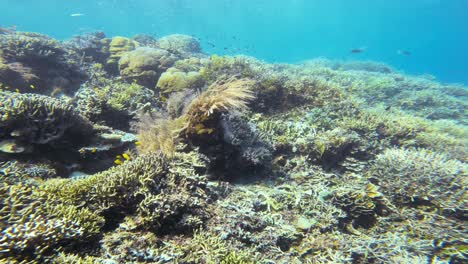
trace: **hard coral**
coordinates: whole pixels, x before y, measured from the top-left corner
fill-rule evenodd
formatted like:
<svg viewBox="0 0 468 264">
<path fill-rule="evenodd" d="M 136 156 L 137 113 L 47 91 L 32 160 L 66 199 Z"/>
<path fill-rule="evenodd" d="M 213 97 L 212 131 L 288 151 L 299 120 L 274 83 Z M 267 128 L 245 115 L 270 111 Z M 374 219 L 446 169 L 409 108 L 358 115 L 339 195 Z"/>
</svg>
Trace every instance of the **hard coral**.
<svg viewBox="0 0 468 264">
<path fill-rule="evenodd" d="M 34 90 L 34 92 L 49 93 L 55 88 L 59 88 L 66 93 L 73 93 L 86 76 L 84 72 L 79 68 L 77 63 L 73 60 L 73 54 L 63 45 L 59 42 L 45 35 L 23 32 L 18 32 L 9 34 L 0 35 L 0 52 L 4 60 L 4 64 L 8 65 L 9 73 L 0 69 L 0 74 L 3 82 L 13 88 L 24 92 Z"/>
<path fill-rule="evenodd" d="M 0 139 L 12 139 L 33 144 L 50 144 L 61 139 L 65 139 L 75 143 L 86 141 L 86 137 L 92 134 L 92 127 L 88 120 L 81 116 L 74 110 L 72 105 L 67 102 L 45 96 L 34 94 L 23 94 L 7 92 L 0 92 Z"/>
<path fill-rule="evenodd" d="M 103 222 L 101 217 L 87 209 L 79 209 L 76 207 L 63 204 L 61 200 L 49 200 L 39 192 L 37 186 L 21 184 L 12 185 L 5 183 L 0 183 L 0 227 L 2 235 L 0 239 L 0 259 L 10 257 L 21 259 L 26 259 L 39 261 L 54 253 L 58 248 L 64 248 L 81 243 L 85 239 L 90 239 L 98 234 L 100 228 Z"/>
<path fill-rule="evenodd" d="M 118 63 L 121 76 L 128 81 L 134 81 L 148 88 L 154 89 L 161 74 L 174 64 L 177 59 L 178 58 L 171 53 L 162 49 L 142 47 L 130 52 L 123 53 Z"/>
<path fill-rule="evenodd" d="M 190 89 L 195 90 L 195 89 L 203 87 L 204 83 L 200 73 L 194 71 L 186 72 L 181 71 L 175 68 L 170 68 L 165 72 L 161 75 L 157 83 L 157 87 L 160 93 L 165 96 L 171 93 L 176 92 L 182 91 L 186 89 Z"/>
<path fill-rule="evenodd" d="M 125 37 L 117 36 L 112 38 L 108 46 L 108 50 L 105 49 L 104 52 L 110 54 L 106 62 L 107 69 L 110 73 L 114 74 L 118 73 L 118 63 L 122 55 L 126 52 L 131 51 L 138 47 L 140 43 Z"/>
<path fill-rule="evenodd" d="M 167 50 L 174 53 L 197 53 L 201 52 L 200 44 L 197 39 L 191 36 L 179 34 L 172 34 L 174 35 L 169 35 L 162 38 L 158 40 L 158 44 L 160 48 Z"/>
<path fill-rule="evenodd" d="M 464 188 L 467 184 L 466 172 L 468 168 L 465 164 L 457 160 L 449 159 L 446 155 L 428 150 L 422 149 L 405 149 L 391 148 L 378 155 L 372 171 L 383 192 L 392 197 L 397 204 L 432 205 L 448 211 L 458 212 L 467 206 L 466 201 L 466 189 Z"/>
<path fill-rule="evenodd" d="M 169 163 L 159 153 L 150 153 L 103 172 L 95 174 L 86 178 L 76 180 L 64 179 L 50 180 L 40 187 L 43 193 L 48 199 L 64 201 L 65 204 L 88 208 L 106 218 L 106 225 L 112 225 L 117 221 L 116 217 L 123 214 L 129 214 L 136 211 L 136 215 L 131 216 L 140 228 L 152 229 L 163 233 L 186 232 L 193 228 L 198 227 L 206 218 L 206 202 L 207 198 L 204 191 L 206 187 L 205 178 L 196 172 L 196 168 L 201 169 L 205 166 L 195 153 L 177 153 Z M 191 218 L 199 220 L 192 222 L 186 220 Z"/>
</svg>

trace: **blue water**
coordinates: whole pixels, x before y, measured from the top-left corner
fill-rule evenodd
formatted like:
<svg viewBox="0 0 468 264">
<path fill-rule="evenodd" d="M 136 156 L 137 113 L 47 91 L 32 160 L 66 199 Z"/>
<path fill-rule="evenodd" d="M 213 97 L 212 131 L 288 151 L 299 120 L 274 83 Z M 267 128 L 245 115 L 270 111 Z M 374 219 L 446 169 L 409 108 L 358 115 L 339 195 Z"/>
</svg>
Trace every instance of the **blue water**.
<svg viewBox="0 0 468 264">
<path fill-rule="evenodd" d="M 206 52 L 221 54 L 248 54 L 270 62 L 297 62 L 318 57 L 345 60 L 373 60 L 387 63 L 402 71 L 413 74 L 431 74 L 444 82 L 456 82 L 468 84 L 468 0 L 262 0 L 57 0 L 0 0 L 1 12 L 0 25 L 7 26 L 15 25 L 20 31 L 35 31 L 48 34 L 59 39 L 66 39 L 73 35 L 102 29 L 108 36 L 119 35 L 131 36 L 140 32 L 158 36 L 176 33 L 190 34 L 199 37 Z M 368 47 L 363 54 L 350 54 L 352 48 Z M 406 50 L 412 52 L 410 56 L 399 55 L 396 50 Z M 72 17 L 72 13 L 80 13 L 85 15 Z"/>
</svg>

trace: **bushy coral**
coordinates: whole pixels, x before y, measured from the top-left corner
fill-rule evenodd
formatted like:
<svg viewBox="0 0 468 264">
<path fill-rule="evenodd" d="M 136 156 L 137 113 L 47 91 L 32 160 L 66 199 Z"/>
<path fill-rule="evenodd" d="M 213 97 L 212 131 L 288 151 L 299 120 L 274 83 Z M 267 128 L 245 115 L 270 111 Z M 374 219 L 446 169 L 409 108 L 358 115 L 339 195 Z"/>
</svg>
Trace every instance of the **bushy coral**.
<svg viewBox="0 0 468 264">
<path fill-rule="evenodd" d="M 49 60 L 53 61 L 66 53 L 58 41 L 45 35 L 36 33 L 22 32 L 16 32 L 16 33 L 1 35 L 0 38 L 0 45 L 3 56 L 7 59 L 15 59 L 20 61 L 24 61 L 40 59 Z"/>
</svg>

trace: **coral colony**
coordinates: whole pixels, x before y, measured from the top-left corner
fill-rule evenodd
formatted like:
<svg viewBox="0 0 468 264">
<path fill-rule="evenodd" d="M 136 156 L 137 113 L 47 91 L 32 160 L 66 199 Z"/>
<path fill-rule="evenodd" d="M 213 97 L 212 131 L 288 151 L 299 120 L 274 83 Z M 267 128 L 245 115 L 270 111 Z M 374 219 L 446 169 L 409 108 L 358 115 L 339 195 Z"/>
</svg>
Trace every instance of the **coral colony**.
<svg viewBox="0 0 468 264">
<path fill-rule="evenodd" d="M 150 36 L 107 37 L 101 32 L 76 37 L 62 42 L 37 33 L 1 31 L 0 39 L 0 263 L 352 263 L 467 263 L 468 243 L 466 231 L 467 207 L 467 88 L 459 85 L 443 85 L 426 76 L 409 76 L 380 63 L 315 60 L 294 65 L 265 63 L 247 56 L 220 56 L 204 54 L 196 38 L 183 35 L 172 35 L 156 39 Z"/>
</svg>

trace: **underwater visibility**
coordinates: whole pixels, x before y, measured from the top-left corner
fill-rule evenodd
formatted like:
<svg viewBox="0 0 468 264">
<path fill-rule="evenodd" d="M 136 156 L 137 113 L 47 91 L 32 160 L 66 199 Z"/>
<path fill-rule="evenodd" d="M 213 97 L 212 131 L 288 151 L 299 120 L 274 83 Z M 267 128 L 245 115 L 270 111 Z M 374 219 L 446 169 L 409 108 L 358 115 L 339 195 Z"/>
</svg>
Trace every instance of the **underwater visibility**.
<svg viewBox="0 0 468 264">
<path fill-rule="evenodd" d="M 0 263 L 96 263 L 285 264 L 314 263 L 468 263 L 468 87 L 468 1 L 460 0 L 371 1 L 261 0 L 158 0 L 36 1 L 0 0 L 1 11 L 0 28 Z"/>
</svg>

